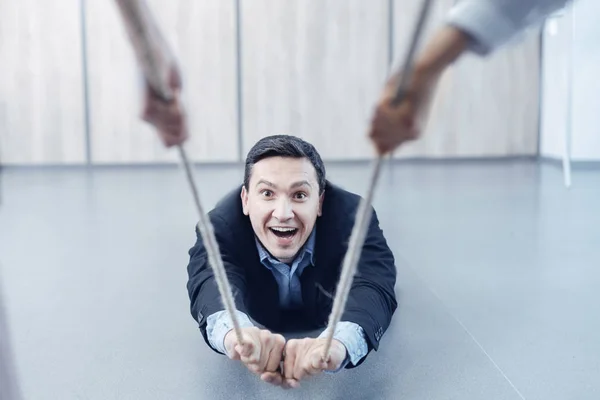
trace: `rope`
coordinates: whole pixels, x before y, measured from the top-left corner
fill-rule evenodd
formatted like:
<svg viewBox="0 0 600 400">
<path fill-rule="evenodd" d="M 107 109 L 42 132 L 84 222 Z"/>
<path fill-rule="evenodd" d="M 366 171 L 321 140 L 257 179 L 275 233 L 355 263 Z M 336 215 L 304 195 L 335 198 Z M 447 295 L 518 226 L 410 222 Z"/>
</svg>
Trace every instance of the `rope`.
<svg viewBox="0 0 600 400">
<path fill-rule="evenodd" d="M 133 0 L 117 0 L 118 4 L 138 60 L 151 87 L 167 101 L 173 98 L 173 94 L 167 82 L 169 64 L 164 61 L 172 59 L 169 49 L 166 43 L 161 37 L 149 11 L 143 1 Z M 197 226 L 206 249 L 209 264 L 213 271 L 222 302 L 232 321 L 237 339 L 239 344 L 244 343 L 241 328 L 237 316 L 235 303 L 230 285 L 227 277 L 217 241 L 214 234 L 214 229 L 208 217 L 203 210 L 190 163 L 183 145 L 177 145 L 179 154 L 199 217 Z"/>
<path fill-rule="evenodd" d="M 357 269 L 358 263 L 372 214 L 372 201 L 380 173 L 383 158 L 380 154 L 375 161 L 366 196 L 360 201 L 356 216 L 355 223 L 350 238 L 347 251 L 344 258 L 339 281 L 328 323 L 328 333 L 326 337 L 326 343 L 322 357 L 325 361 L 329 361 L 330 349 L 336 327 L 344 311 L 350 289 Z M 410 47 L 401 72 L 401 79 L 394 98 L 391 105 L 397 106 L 405 97 L 411 71 L 412 63 L 418 42 L 431 4 L 431 0 L 424 0 L 419 17 L 413 35 Z"/>
<path fill-rule="evenodd" d="M 329 352 L 336 326 L 340 320 L 346 303 L 353 279 L 356 272 L 361 250 L 364 243 L 372 213 L 372 209 L 371 204 L 377 182 L 380 174 L 383 158 L 380 156 L 376 159 L 370 180 L 370 185 L 366 196 L 360 201 L 356 216 L 356 221 L 352 231 L 347 251 L 344 258 L 342 270 L 336 294 L 328 322 L 328 334 L 326 337 L 326 345 L 324 350 L 323 359 L 328 361 L 329 357 Z"/>
</svg>

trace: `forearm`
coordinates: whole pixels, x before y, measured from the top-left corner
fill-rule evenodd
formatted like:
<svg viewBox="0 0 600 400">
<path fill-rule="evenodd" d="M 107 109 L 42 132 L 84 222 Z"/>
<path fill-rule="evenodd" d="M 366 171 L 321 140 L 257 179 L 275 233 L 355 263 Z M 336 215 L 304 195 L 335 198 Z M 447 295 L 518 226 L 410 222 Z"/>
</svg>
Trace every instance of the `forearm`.
<svg viewBox="0 0 600 400">
<path fill-rule="evenodd" d="M 121 15 L 128 36 L 132 44 L 138 62 L 144 73 L 146 79 L 154 90 L 158 91 L 163 96 L 170 97 L 168 86 L 165 81 L 169 79 L 169 75 L 168 67 L 174 63 L 173 55 L 154 17 L 145 0 L 115 0 Z"/>
<path fill-rule="evenodd" d="M 495 50 L 527 27 L 543 20 L 548 14 L 565 5 L 570 0 L 462 0 L 450 10 L 445 24 L 428 42 L 416 62 L 416 72 L 427 77 L 435 76 L 440 74 L 466 51 L 473 51 L 478 54 L 485 55 Z"/>
<path fill-rule="evenodd" d="M 424 77 L 431 77 L 440 74 L 462 54 L 468 47 L 470 38 L 466 33 L 452 26 L 446 26 L 442 28 L 432 37 L 418 57 L 415 63 L 415 72 L 419 75 L 424 75 Z"/>
<path fill-rule="evenodd" d="M 467 2 L 460 3 L 449 12 L 448 23 L 437 30 L 433 36 L 425 45 L 415 62 L 415 72 L 417 76 L 426 79 L 431 79 L 436 77 L 443 73 L 447 67 L 457 60 L 462 54 L 470 49 L 475 39 L 473 35 L 478 34 L 469 28 L 469 21 L 473 19 L 477 20 L 477 12 L 472 9 L 477 8 Z"/>
<path fill-rule="evenodd" d="M 132 42 L 137 43 L 144 37 L 149 37 L 158 42 L 163 51 L 169 51 L 168 47 L 155 19 L 148 6 L 144 0 L 115 0 L 121 15 L 125 23 L 125 27 L 129 37 Z"/>
</svg>

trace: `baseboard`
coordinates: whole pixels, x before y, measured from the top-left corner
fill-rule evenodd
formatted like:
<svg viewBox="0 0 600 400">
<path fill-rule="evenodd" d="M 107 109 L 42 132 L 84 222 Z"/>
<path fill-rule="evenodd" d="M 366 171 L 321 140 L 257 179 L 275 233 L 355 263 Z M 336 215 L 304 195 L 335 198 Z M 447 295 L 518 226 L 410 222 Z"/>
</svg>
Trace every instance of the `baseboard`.
<svg viewBox="0 0 600 400">
<path fill-rule="evenodd" d="M 384 161 L 386 165 L 456 165 L 483 164 L 492 165 L 497 164 L 536 163 L 551 165 L 562 167 L 562 160 L 554 157 L 540 157 L 533 155 L 518 155 L 514 156 L 458 157 L 411 157 L 389 158 Z M 160 163 L 120 163 L 84 164 L 38 164 L 34 165 L 24 164 L 16 164 L 0 165 L 1 170 L 38 170 L 42 169 L 63 170 L 78 170 L 131 169 L 180 169 L 180 164 L 176 162 L 162 162 Z M 243 168 L 244 163 L 239 161 L 225 161 L 223 162 L 193 162 L 192 165 L 197 168 L 213 169 L 218 168 Z M 325 166 L 348 165 L 370 165 L 374 159 L 347 159 L 345 160 L 324 160 Z M 572 169 L 584 169 L 595 170 L 600 169 L 600 160 L 575 160 L 571 162 Z"/>
<path fill-rule="evenodd" d="M 570 164 L 572 169 L 581 170 L 600 170 L 600 160 L 571 160 Z M 540 156 L 539 159 L 541 163 L 558 167 L 562 168 L 563 161 L 559 158 L 544 156 Z"/>
<path fill-rule="evenodd" d="M 415 157 L 387 158 L 384 162 L 395 164 L 454 164 L 487 163 L 528 162 L 536 161 L 537 157 L 532 155 L 516 155 L 518 156 L 452 157 Z M 109 163 L 87 164 L 83 163 L 61 164 L 5 164 L 0 166 L 5 169 L 88 169 L 113 169 L 117 168 L 138 169 L 153 169 L 157 168 L 162 169 L 179 168 L 180 164 L 177 162 L 167 162 L 131 163 Z M 373 158 L 358 158 L 356 159 L 324 159 L 325 165 L 352 165 L 369 164 L 373 162 Z M 222 162 L 191 162 L 196 167 L 205 167 L 209 168 L 220 167 L 239 167 L 245 164 L 239 161 L 224 161 Z"/>
</svg>

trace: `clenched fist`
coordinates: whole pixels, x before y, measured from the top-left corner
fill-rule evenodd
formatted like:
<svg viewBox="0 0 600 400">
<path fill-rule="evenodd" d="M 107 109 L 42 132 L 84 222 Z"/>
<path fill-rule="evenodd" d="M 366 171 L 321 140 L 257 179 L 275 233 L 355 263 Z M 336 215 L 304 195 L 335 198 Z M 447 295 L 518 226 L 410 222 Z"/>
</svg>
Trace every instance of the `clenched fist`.
<svg viewBox="0 0 600 400">
<path fill-rule="evenodd" d="M 285 344 L 285 338 L 279 334 L 274 334 L 268 330 L 260 329 L 256 327 L 242 328 L 242 335 L 244 343 L 238 343 L 236 333 L 232 330 L 226 334 L 224 343 L 227 354 L 231 359 L 239 360 L 251 371 L 260 376 L 263 381 L 276 385 L 280 385 L 284 382 L 279 370 Z"/>
<path fill-rule="evenodd" d="M 285 357 L 283 371 L 283 375 L 285 379 L 283 385 L 287 387 L 298 388 L 300 380 L 306 377 L 315 375 L 327 370 L 335 370 L 339 368 L 346 357 L 347 351 L 345 346 L 339 341 L 334 339 L 331 344 L 329 359 L 323 360 L 323 354 L 326 342 L 326 338 L 305 338 L 303 339 L 293 339 L 288 341 L 285 348 Z"/>
<path fill-rule="evenodd" d="M 188 127 L 187 116 L 182 102 L 180 93 L 181 89 L 181 79 L 179 71 L 174 64 L 169 71 L 169 86 L 173 93 L 173 98 L 169 100 L 165 100 L 146 83 L 141 118 L 155 127 L 160 138 L 164 146 L 169 147 L 181 144 L 188 139 Z"/>
<path fill-rule="evenodd" d="M 400 78 L 399 74 L 394 75 L 389 79 L 377 104 L 372 121 L 369 136 L 375 146 L 378 153 L 382 155 L 393 151 L 401 144 L 417 139 L 421 135 L 435 91 L 439 76 L 431 74 L 426 75 L 417 70 L 414 75 L 410 77 L 406 95 L 398 105 L 394 105 L 393 101 Z"/>
</svg>

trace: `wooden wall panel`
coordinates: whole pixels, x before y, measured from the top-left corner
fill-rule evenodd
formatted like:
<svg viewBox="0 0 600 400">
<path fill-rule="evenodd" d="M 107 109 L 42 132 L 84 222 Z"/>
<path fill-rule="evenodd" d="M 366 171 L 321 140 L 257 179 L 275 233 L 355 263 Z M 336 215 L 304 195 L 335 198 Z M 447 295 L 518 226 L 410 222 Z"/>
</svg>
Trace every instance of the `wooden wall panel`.
<svg viewBox="0 0 600 400">
<path fill-rule="evenodd" d="M 368 158 L 374 154 L 366 134 L 374 103 L 387 75 L 388 61 L 388 0 L 313 0 L 297 1 L 249 0 L 242 2 L 242 55 L 243 143 L 244 155 L 257 140 L 265 136 L 282 133 L 300 136 L 314 144 L 326 160 Z"/>
<path fill-rule="evenodd" d="M 187 145 L 190 158 L 197 161 L 233 161 L 237 159 L 238 151 L 235 21 L 234 0 L 183 0 L 171 1 L 149 0 L 149 5 L 180 62 L 184 81 L 183 95 L 191 126 L 191 139 Z M 107 163 L 166 162 L 178 160 L 176 150 L 169 151 L 164 148 L 150 126 L 139 119 L 141 100 L 141 82 L 133 51 L 129 43 L 114 1 L 98 0 L 87 0 L 88 38 L 90 100 L 93 159 L 94 163 Z"/>
<path fill-rule="evenodd" d="M 32 0 L 0 0 L 0 57 L 2 68 L 0 76 L 0 164 L 68 164 L 85 162 L 84 122 L 79 0 L 36 1 Z"/>
<path fill-rule="evenodd" d="M 538 35 L 529 33 L 525 38 L 485 58 L 469 54 L 462 57 L 455 65 L 448 69 L 441 82 L 424 136 L 418 141 L 404 147 L 396 153 L 398 157 L 475 157 L 521 155 L 533 155 L 537 153 L 539 108 L 539 45 Z M 404 55 L 421 0 L 395 0 L 395 61 L 400 60 Z M 430 19 L 425 40 L 430 37 L 443 21 L 447 12 L 453 4 L 453 0 L 442 0 L 437 2 Z"/>
</svg>

